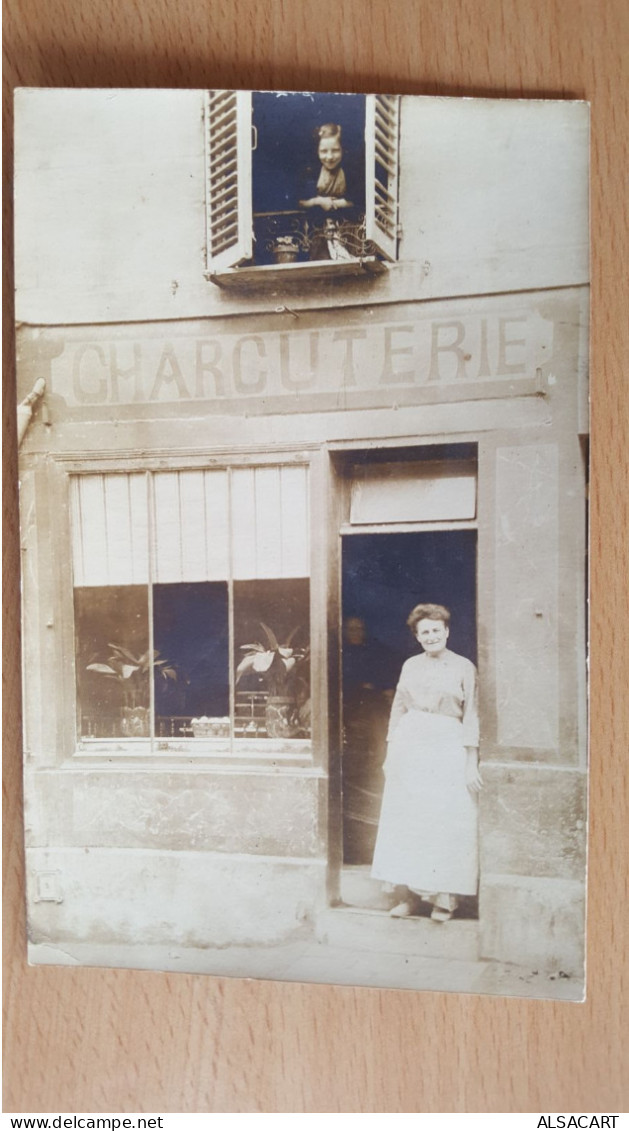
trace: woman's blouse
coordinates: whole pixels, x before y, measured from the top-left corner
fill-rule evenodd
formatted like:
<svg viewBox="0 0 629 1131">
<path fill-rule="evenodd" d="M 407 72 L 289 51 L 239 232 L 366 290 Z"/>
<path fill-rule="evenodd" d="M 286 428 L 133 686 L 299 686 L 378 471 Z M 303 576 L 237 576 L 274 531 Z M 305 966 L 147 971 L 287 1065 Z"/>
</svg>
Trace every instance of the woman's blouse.
<svg viewBox="0 0 629 1131">
<path fill-rule="evenodd" d="M 423 711 L 455 718 L 463 723 L 463 745 L 474 747 L 479 746 L 479 733 L 477 691 L 477 674 L 475 666 L 465 658 L 447 650 L 439 657 L 432 657 L 425 653 L 411 658 L 403 665 L 391 710 L 387 740 L 391 739 L 402 716 L 410 710 Z"/>
</svg>

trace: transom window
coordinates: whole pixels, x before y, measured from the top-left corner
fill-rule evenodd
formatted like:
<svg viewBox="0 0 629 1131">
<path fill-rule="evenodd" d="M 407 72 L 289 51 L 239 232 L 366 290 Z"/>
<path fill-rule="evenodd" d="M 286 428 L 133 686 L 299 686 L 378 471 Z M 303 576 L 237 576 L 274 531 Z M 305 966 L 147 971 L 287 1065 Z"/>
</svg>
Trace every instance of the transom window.
<svg viewBox="0 0 629 1131">
<path fill-rule="evenodd" d="M 297 265 L 315 262 L 360 263 L 367 260 L 396 258 L 398 235 L 398 178 L 399 100 L 393 96 L 224 91 L 208 91 L 206 101 L 207 268 L 211 278 L 236 268 Z"/>
<path fill-rule="evenodd" d="M 83 743 L 96 739 L 150 739 L 160 746 L 203 738 L 216 751 L 229 751 L 235 743 L 291 745 L 310 738 L 309 609 L 309 532 L 308 469 L 300 464 L 226 469 L 76 475 L 70 481 L 74 586 L 78 733 Z"/>
</svg>

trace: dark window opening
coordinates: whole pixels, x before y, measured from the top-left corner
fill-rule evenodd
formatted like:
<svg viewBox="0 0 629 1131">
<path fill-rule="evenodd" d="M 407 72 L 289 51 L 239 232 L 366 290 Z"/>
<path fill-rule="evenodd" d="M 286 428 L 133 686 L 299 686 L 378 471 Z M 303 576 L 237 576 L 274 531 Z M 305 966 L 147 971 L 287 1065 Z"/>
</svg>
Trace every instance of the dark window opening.
<svg viewBox="0 0 629 1131">
<path fill-rule="evenodd" d="M 229 644 L 228 591 L 227 582 L 154 585 L 153 592 L 154 636 L 156 650 L 175 670 L 177 677 L 175 681 L 163 675 L 159 668 L 155 672 L 155 697 L 156 729 L 159 737 L 193 733 L 191 719 L 196 718 L 223 720 L 223 728 L 229 735 Z"/>
<path fill-rule="evenodd" d="M 254 93 L 252 99 L 255 145 L 252 160 L 253 234 L 253 258 L 256 265 L 322 260 L 359 258 L 367 254 L 364 225 L 365 215 L 365 99 L 363 95 Z M 340 160 L 330 171 L 325 170 L 319 157 L 327 138 L 319 137 L 318 130 L 328 126 L 340 127 L 340 134 L 325 130 L 330 149 L 336 135 Z M 314 203 L 319 198 L 324 205 Z"/>
</svg>

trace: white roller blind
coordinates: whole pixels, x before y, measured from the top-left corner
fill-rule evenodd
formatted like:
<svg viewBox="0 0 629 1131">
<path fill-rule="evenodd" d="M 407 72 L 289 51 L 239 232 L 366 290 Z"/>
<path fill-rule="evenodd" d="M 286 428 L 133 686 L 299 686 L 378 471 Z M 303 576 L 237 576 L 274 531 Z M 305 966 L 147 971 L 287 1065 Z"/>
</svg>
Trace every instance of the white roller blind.
<svg viewBox="0 0 629 1131">
<path fill-rule="evenodd" d="M 157 583 L 166 583 L 226 580 L 229 574 L 228 501 L 227 475 L 225 471 L 201 471 L 159 472 L 153 476 L 155 509 L 153 580 Z"/>
<path fill-rule="evenodd" d="M 238 580 L 262 578 L 284 578 L 307 577 L 310 571 L 308 472 L 305 467 L 259 467 L 234 469 L 232 473 L 232 501 L 233 577 Z"/>
<path fill-rule="evenodd" d="M 476 514 L 476 464 L 461 461 L 435 462 L 384 464 L 366 468 L 356 468 L 351 493 L 350 520 L 352 524 L 378 524 L 404 522 L 427 522 L 474 519 Z"/>
<path fill-rule="evenodd" d="M 140 474 L 83 475 L 72 478 L 70 484 L 73 577 L 76 587 L 146 584 L 148 580 L 148 531 L 147 476 Z"/>
<path fill-rule="evenodd" d="M 153 583 L 171 583 L 228 580 L 230 562 L 230 517 L 234 579 L 309 577 L 309 525 L 308 472 L 305 467 L 236 468 L 231 474 L 231 516 L 229 505 L 229 482 L 226 470 L 192 470 L 154 473 L 151 479 L 154 512 L 152 578 Z M 143 473 L 73 476 L 70 491 L 74 584 L 81 587 L 145 584 L 149 581 L 148 491 L 150 478 Z"/>
<path fill-rule="evenodd" d="M 304 467 L 283 467 L 281 471 L 281 513 L 282 517 L 281 536 L 283 577 L 304 577 L 310 575 L 310 522 L 308 469 Z"/>
</svg>

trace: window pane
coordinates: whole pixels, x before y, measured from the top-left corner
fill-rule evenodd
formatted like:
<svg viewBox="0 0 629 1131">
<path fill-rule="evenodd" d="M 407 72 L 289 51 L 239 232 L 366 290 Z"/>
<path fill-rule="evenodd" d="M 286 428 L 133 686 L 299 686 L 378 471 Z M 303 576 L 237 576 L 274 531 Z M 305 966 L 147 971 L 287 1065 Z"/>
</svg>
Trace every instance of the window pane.
<svg viewBox="0 0 629 1131">
<path fill-rule="evenodd" d="M 309 580 L 297 579 L 240 581 L 234 583 L 234 641 L 237 670 L 235 696 L 235 734 L 237 738 L 272 738 L 276 739 L 305 738 L 310 736 L 309 599 Z"/>
<path fill-rule="evenodd" d="M 149 716 L 150 701 L 148 652 L 149 644 L 148 619 L 148 592 L 146 586 L 95 587 L 75 589 L 75 627 L 79 733 L 81 737 L 147 737 L 150 731 Z"/>
<path fill-rule="evenodd" d="M 153 595 L 154 639 L 156 653 L 155 688 L 156 737 L 193 736 L 229 738 L 229 668 L 228 589 L 226 582 L 154 585 Z"/>
</svg>

